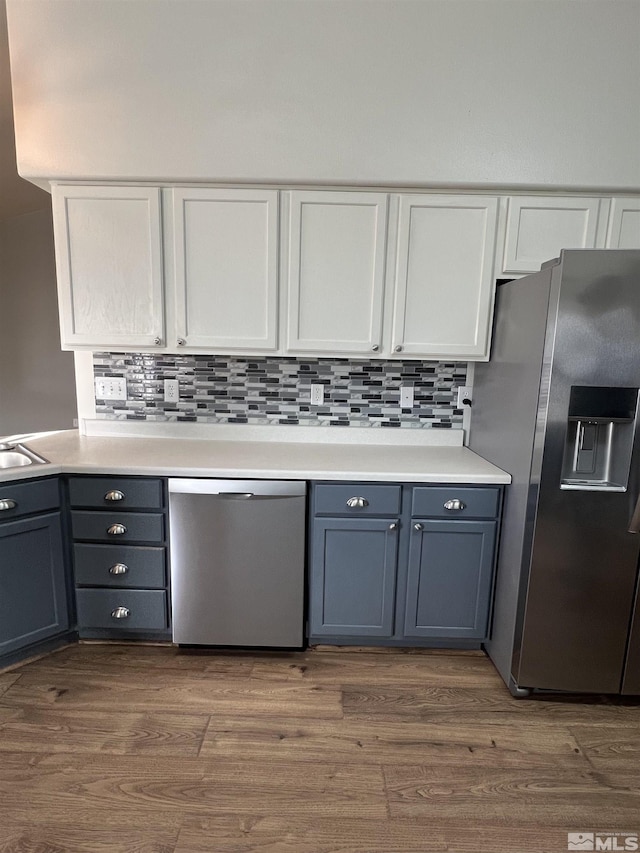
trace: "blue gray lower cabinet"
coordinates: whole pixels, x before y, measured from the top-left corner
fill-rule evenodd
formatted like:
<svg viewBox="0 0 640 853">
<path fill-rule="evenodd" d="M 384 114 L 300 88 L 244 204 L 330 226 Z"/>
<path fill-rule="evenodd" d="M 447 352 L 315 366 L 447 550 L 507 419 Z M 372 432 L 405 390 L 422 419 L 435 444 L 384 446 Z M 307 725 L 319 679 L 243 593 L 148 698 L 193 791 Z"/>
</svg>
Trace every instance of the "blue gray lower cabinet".
<svg viewBox="0 0 640 853">
<path fill-rule="evenodd" d="M 501 486 L 346 483 L 334 484 L 312 484 L 310 514 L 309 586 L 310 596 L 308 637 L 310 642 L 384 645 L 478 647 L 487 636 L 502 493 Z"/>
<path fill-rule="evenodd" d="M 159 478 L 93 477 L 70 477 L 69 487 L 78 626 L 80 638 L 170 639 L 170 599 L 167 568 L 165 483 Z"/>
<path fill-rule="evenodd" d="M 0 667 L 19 659 L 19 652 L 24 651 L 23 657 L 35 651 L 43 642 L 67 632 L 69 628 L 67 590 L 60 513 L 56 511 L 7 522 L 0 525 Z"/>
</svg>

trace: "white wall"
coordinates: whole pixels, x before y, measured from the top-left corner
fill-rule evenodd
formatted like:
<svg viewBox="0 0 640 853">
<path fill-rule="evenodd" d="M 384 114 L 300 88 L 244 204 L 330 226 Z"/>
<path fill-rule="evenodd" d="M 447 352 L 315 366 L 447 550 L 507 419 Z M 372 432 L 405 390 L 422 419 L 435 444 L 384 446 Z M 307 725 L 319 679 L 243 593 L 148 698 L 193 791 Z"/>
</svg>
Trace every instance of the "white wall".
<svg viewBox="0 0 640 853">
<path fill-rule="evenodd" d="M 0 435 L 59 429 L 71 429 L 76 415 L 76 404 L 73 353 L 60 351 L 52 220 L 50 208 L 0 222 Z"/>
<path fill-rule="evenodd" d="M 447 186 L 498 186 L 608 190 L 640 190 L 640 49 L 640 2 L 634 0 L 191 0 L 7 0 L 19 168 L 29 178 L 207 180 Z"/>
</svg>

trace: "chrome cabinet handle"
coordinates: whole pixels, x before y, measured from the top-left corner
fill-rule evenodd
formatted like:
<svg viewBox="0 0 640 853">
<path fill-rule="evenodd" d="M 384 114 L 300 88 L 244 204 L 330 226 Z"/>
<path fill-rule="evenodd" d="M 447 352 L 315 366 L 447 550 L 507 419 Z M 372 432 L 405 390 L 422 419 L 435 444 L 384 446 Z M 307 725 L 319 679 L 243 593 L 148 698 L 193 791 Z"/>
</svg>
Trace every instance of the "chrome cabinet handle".
<svg viewBox="0 0 640 853">
<path fill-rule="evenodd" d="M 414 530 L 418 532 L 422 531 L 424 529 L 424 525 L 423 524 L 418 522 L 413 525 L 414 526 Z"/>
<path fill-rule="evenodd" d="M 123 524 L 119 523 L 111 524 L 107 529 L 107 533 L 111 535 L 122 535 L 127 532 L 127 528 Z"/>
<path fill-rule="evenodd" d="M 112 490 L 107 492 L 104 496 L 104 501 L 110 501 L 115 502 L 123 500 L 125 498 L 125 494 L 119 490 Z"/>
<path fill-rule="evenodd" d="M 159 337 L 155 337 L 154 340 L 154 345 L 159 346 L 162 344 L 162 339 Z"/>
<path fill-rule="evenodd" d="M 394 348 L 394 352 L 398 352 L 396 353 L 402 352 L 403 347 L 400 345 L 396 345 Z"/>
<path fill-rule="evenodd" d="M 130 611 L 127 607 L 123 606 L 117 606 L 111 613 L 112 618 L 117 619 L 127 619 L 130 615 Z"/>
<path fill-rule="evenodd" d="M 177 341 L 177 345 L 180 346 L 185 346 L 186 342 L 184 338 L 178 338 Z"/>
<path fill-rule="evenodd" d="M 355 496 L 350 498 L 346 501 L 346 505 L 350 508 L 363 508 L 369 505 L 369 502 L 365 497 Z"/>
<path fill-rule="evenodd" d="M 0 499 L 0 511 L 4 511 L 13 509 L 17 507 L 18 505 L 16 501 L 12 499 Z"/>
<path fill-rule="evenodd" d="M 629 524 L 628 532 L 632 534 L 636 534 L 640 533 L 640 496 L 639 494 L 636 504 L 631 520 Z"/>
<path fill-rule="evenodd" d="M 453 499 L 445 502 L 443 506 L 445 510 L 452 511 L 456 511 L 465 510 L 466 506 L 464 502 L 458 499 Z"/>
<path fill-rule="evenodd" d="M 389 524 L 389 528 L 387 528 L 391 531 L 395 531 L 398 527 L 398 523 L 397 522 L 393 522 Z"/>
<path fill-rule="evenodd" d="M 378 352 L 379 350 L 379 345 L 375 344 L 371 348 L 373 352 Z"/>
<path fill-rule="evenodd" d="M 118 576 L 128 573 L 129 569 L 128 565 L 121 563 L 117 563 L 109 568 L 109 572 L 111 575 Z"/>
</svg>

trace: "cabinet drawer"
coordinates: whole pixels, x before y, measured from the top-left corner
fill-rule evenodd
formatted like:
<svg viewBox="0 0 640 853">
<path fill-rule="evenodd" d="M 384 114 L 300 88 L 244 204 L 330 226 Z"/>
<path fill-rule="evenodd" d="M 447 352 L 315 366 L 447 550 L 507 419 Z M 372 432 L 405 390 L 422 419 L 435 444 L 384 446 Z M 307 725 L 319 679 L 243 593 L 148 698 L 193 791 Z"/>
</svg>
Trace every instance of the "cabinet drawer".
<svg viewBox="0 0 640 853">
<path fill-rule="evenodd" d="M 74 544 L 74 557 L 75 581 L 78 586 L 102 586 L 148 588 L 164 588 L 166 582 L 165 563 L 165 549 L 161 547 L 79 544 Z"/>
<path fill-rule="evenodd" d="M 69 481 L 69 493 L 71 505 L 76 507 L 113 508 L 118 510 L 127 509 L 150 509 L 163 508 L 163 495 L 162 480 L 144 478 L 140 479 L 113 477 L 72 477 Z M 108 499 L 107 495 L 117 499 L 118 493 L 123 496 L 118 500 Z"/>
<path fill-rule="evenodd" d="M 15 502 L 16 507 L 0 511 L 0 522 L 25 515 L 59 508 L 60 503 L 58 478 L 39 481 L 24 481 L 0 487 L 0 500 L 10 500 Z"/>
<path fill-rule="evenodd" d="M 73 538 L 97 540 L 108 542 L 128 542 L 132 541 L 147 542 L 164 542 L 164 516 L 159 513 L 145 513 L 91 512 L 75 510 L 71 512 Z M 108 530 L 114 525 L 121 525 L 125 528 L 123 533 L 109 533 Z"/>
<path fill-rule="evenodd" d="M 78 589 L 76 593 L 79 628 L 113 628 L 126 631 L 135 630 L 160 630 L 168 628 L 166 592 L 158 590 L 142 590 Z M 122 618 L 117 618 L 113 614 L 120 608 L 124 608 Z"/>
<path fill-rule="evenodd" d="M 328 485 L 316 485 L 314 493 L 314 511 L 316 515 L 376 516 L 395 516 L 400 513 L 401 503 L 401 487 L 396 485 Z M 356 506 L 350 506 L 348 502 L 352 499 L 356 499 Z"/>
<path fill-rule="evenodd" d="M 500 489 L 496 488 L 477 488 L 449 486 L 445 487 L 419 487 L 413 489 L 412 506 L 412 516 L 437 517 L 450 519 L 475 517 L 476 518 L 493 518 L 498 516 Z M 446 504 L 457 501 L 460 503 L 460 508 L 455 509 L 455 502 L 451 508 L 446 508 Z"/>
</svg>

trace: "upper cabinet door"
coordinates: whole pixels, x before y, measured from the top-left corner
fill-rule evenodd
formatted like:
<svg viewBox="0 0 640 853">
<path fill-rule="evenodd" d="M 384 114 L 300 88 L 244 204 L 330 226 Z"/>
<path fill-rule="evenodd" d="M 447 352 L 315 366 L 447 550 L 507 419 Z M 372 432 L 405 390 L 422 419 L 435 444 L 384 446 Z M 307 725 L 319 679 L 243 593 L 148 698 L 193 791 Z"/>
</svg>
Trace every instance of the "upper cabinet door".
<svg viewBox="0 0 640 853">
<path fill-rule="evenodd" d="M 106 187 L 54 186 L 52 192 L 62 345 L 63 349 L 108 347 L 112 349 L 161 346 L 164 342 L 164 326 L 160 193 L 159 188 L 110 186 Z"/>
<path fill-rule="evenodd" d="M 540 271 L 542 263 L 558 257 L 562 249 L 596 248 L 604 245 L 599 224 L 602 199 L 596 198 L 565 197 L 561 198 L 530 197 L 523 196 L 508 198 L 507 226 L 502 267 L 497 274 L 507 276 Z"/>
<path fill-rule="evenodd" d="M 182 188 L 172 190 L 174 245 L 176 332 L 177 340 L 168 344 L 219 351 L 223 350 L 274 351 L 277 346 L 278 279 L 278 192 L 265 190 Z"/>
<path fill-rule="evenodd" d="M 496 197 L 440 195 L 406 195 L 400 196 L 400 211 L 397 252 L 392 352 L 400 356 L 433 358 L 484 359 L 488 354 L 494 292 L 493 267 L 498 206 Z"/>
<path fill-rule="evenodd" d="M 364 192 L 290 192 L 290 210 L 288 276 L 288 352 L 341 354 L 346 353 L 370 354 L 379 352 L 381 345 L 385 265 L 385 246 L 387 226 L 387 195 Z"/>
<path fill-rule="evenodd" d="M 606 248 L 625 249 L 640 249 L 640 198 L 629 198 L 620 197 L 612 199 L 612 203 Z"/>
</svg>

